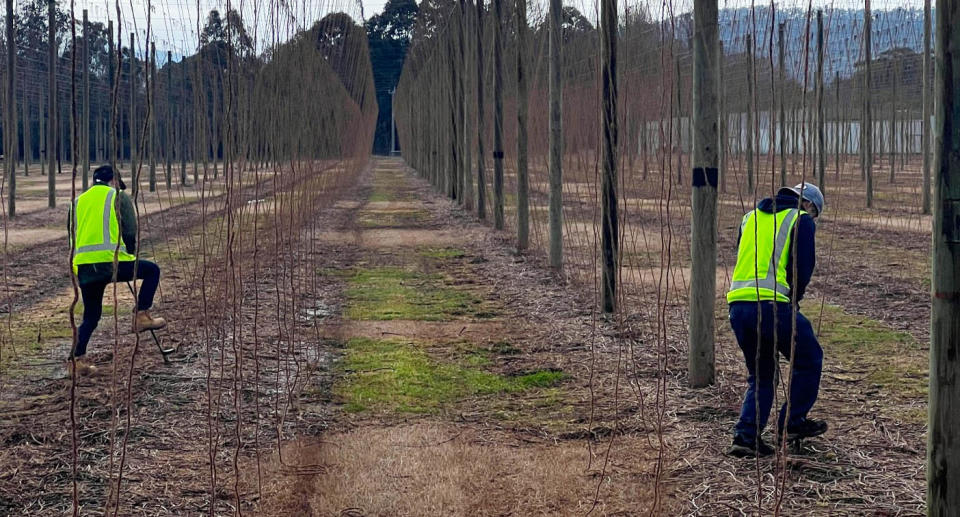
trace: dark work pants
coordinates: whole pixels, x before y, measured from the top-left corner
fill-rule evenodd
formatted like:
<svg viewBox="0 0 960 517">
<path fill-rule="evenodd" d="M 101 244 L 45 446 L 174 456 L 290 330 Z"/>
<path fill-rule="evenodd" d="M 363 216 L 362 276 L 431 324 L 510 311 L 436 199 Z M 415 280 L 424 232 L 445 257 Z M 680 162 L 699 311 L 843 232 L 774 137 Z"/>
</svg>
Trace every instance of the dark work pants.
<svg viewBox="0 0 960 517">
<path fill-rule="evenodd" d="M 775 374 L 778 362 L 778 352 L 789 360 L 792 341 L 791 332 L 795 334 L 795 353 L 788 426 L 799 424 L 804 420 L 817 399 L 821 375 L 823 354 L 810 322 L 797 310 L 795 314 L 790 304 L 767 301 L 759 304 L 755 302 L 734 302 L 729 307 L 731 325 L 744 356 L 749 377 L 740 417 L 734 432 L 749 440 L 753 440 L 765 428 L 773 402 Z M 781 428 L 786 416 L 787 404 L 783 404 L 778 421 Z M 776 311 L 776 329 L 773 321 Z"/>
<path fill-rule="evenodd" d="M 84 305 L 83 321 L 78 328 L 78 339 L 77 346 L 74 356 L 79 358 L 85 355 L 88 342 L 102 315 L 102 301 L 105 288 L 111 282 L 107 281 L 87 284 L 81 287 L 82 300 Z M 117 269 L 117 282 L 126 282 L 134 279 L 134 264 L 137 263 L 137 278 L 143 280 L 138 293 L 137 310 L 141 311 L 150 309 L 159 283 L 160 275 L 159 267 L 154 263 L 146 260 L 119 262 Z"/>
</svg>

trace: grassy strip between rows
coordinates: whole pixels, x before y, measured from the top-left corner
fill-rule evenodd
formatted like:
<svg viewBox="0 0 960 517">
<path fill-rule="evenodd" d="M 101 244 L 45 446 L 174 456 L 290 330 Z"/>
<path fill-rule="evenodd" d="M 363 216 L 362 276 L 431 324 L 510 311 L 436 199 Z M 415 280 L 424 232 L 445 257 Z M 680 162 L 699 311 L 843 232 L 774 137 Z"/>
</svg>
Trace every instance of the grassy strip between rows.
<svg viewBox="0 0 960 517">
<path fill-rule="evenodd" d="M 346 313 L 348 318 L 356 320 L 398 320 L 445 321 L 464 317 L 488 318 L 494 316 L 479 298 L 469 291 L 447 286 L 443 275 L 421 273 L 399 268 L 373 268 L 346 272 L 348 287 L 345 293 L 349 302 Z"/>
<path fill-rule="evenodd" d="M 435 413 L 447 406 L 470 397 L 511 393 L 550 388 L 568 377 L 562 371 L 544 370 L 517 376 L 505 376 L 484 371 L 476 367 L 486 363 L 480 354 L 467 360 L 465 364 L 441 362 L 430 357 L 425 350 L 413 342 L 399 339 L 381 340 L 355 338 L 347 341 L 345 357 L 340 366 L 347 374 L 342 385 L 336 388 L 337 395 L 344 401 L 346 411 L 357 412 L 375 408 L 404 413 Z"/>
<path fill-rule="evenodd" d="M 426 247 L 422 247 L 417 250 L 418 255 L 427 258 L 442 260 L 461 258 L 465 256 L 466 252 L 462 249 L 449 247 L 444 248 Z"/>
<path fill-rule="evenodd" d="M 825 354 L 825 362 L 835 362 L 846 373 L 842 380 L 862 380 L 875 386 L 887 394 L 910 399 L 925 400 L 928 392 L 929 367 L 926 353 L 910 334 L 892 329 L 883 323 L 866 317 L 847 313 L 840 307 L 828 304 L 824 306 L 820 338 Z M 819 315 L 819 303 L 807 314 L 815 326 Z"/>
</svg>

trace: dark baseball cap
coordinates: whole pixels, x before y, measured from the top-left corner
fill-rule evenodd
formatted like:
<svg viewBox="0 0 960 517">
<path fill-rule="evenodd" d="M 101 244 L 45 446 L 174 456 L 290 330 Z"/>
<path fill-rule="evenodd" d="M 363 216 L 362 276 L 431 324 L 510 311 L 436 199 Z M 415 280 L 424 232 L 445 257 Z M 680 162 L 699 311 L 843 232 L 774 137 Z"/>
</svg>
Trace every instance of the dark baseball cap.
<svg viewBox="0 0 960 517">
<path fill-rule="evenodd" d="M 125 190 L 126 186 L 119 174 L 115 172 L 111 165 L 102 165 L 95 170 L 93 174 L 93 180 L 98 183 L 109 184 L 114 178 L 116 176 L 118 186 L 120 190 Z"/>
</svg>

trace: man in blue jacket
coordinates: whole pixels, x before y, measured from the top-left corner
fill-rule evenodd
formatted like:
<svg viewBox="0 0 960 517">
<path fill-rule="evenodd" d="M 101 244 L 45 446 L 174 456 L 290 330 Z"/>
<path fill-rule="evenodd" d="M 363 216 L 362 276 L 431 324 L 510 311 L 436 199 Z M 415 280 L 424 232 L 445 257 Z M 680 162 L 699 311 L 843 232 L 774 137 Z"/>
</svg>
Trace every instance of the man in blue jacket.
<svg viewBox="0 0 960 517">
<path fill-rule="evenodd" d="M 740 228 L 737 262 L 727 297 L 731 324 L 744 357 L 748 374 L 748 385 L 729 454 L 739 457 L 770 455 L 775 451 L 761 439 L 772 406 L 779 353 L 789 359 L 793 350 L 793 368 L 789 399 L 781 408 L 777 429 L 781 433 L 785 423 L 788 439 L 818 436 L 826 431 L 827 423 L 806 418 L 818 396 L 823 354 L 811 324 L 799 311 L 798 303 L 803 297 L 815 267 L 815 219 L 823 212 L 824 197 L 815 185 L 803 183 L 795 187 L 779 189 L 776 197 L 765 199 L 743 217 Z"/>
</svg>

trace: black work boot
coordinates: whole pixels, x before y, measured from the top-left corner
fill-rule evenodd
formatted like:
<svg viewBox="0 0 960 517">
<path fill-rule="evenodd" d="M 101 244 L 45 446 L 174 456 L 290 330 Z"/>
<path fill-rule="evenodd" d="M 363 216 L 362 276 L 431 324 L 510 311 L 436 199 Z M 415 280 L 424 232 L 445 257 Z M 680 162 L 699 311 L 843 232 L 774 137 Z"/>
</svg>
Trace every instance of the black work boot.
<svg viewBox="0 0 960 517">
<path fill-rule="evenodd" d="M 827 422 L 820 420 L 808 419 L 804 419 L 801 423 L 787 426 L 787 440 L 791 441 L 818 436 L 824 434 L 828 428 Z M 781 436 L 778 432 L 778 437 Z"/>
<path fill-rule="evenodd" d="M 755 441 L 738 434 L 734 438 L 733 443 L 726 453 L 730 455 L 739 458 L 761 456 L 759 457 L 769 456 L 775 452 L 772 447 L 763 442 L 762 438 L 757 437 Z"/>
</svg>

